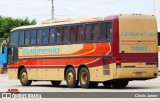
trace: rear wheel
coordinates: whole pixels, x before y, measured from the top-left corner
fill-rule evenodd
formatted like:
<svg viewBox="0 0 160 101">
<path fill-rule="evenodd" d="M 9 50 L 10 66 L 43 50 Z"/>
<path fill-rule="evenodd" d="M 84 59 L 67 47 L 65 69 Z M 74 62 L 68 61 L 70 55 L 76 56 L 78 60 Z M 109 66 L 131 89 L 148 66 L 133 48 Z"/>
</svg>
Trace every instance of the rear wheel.
<svg viewBox="0 0 160 101">
<path fill-rule="evenodd" d="M 90 82 L 90 75 L 88 69 L 84 67 L 84 68 L 81 69 L 79 73 L 79 78 L 81 87 L 84 88 L 92 88 L 97 87 L 98 83 L 99 82 Z"/>
<path fill-rule="evenodd" d="M 53 86 L 57 86 L 61 84 L 60 83 L 63 81 L 51 81 L 51 82 Z"/>
<path fill-rule="evenodd" d="M 128 80 L 114 80 L 112 84 L 113 87 L 118 88 L 122 88 L 127 86 L 129 82 Z"/>
<path fill-rule="evenodd" d="M 79 82 L 78 81 L 77 79 L 76 81 L 76 74 L 74 69 L 73 68 L 68 68 L 70 69 L 67 69 L 66 74 L 65 78 L 66 76 L 66 81 L 69 88 L 73 88 L 77 87 Z"/>
<path fill-rule="evenodd" d="M 19 78 L 22 85 L 23 86 L 30 86 L 32 82 L 31 80 L 28 80 L 28 76 L 27 72 L 25 68 L 23 68 L 20 72 Z"/>
</svg>

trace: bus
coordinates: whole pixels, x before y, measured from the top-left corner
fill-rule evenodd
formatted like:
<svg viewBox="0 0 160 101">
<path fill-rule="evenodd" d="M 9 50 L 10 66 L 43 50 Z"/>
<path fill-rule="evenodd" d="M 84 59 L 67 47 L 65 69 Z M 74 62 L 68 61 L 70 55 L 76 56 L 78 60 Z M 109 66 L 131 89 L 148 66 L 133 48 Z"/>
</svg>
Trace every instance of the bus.
<svg viewBox="0 0 160 101">
<path fill-rule="evenodd" d="M 78 83 L 83 88 L 97 87 L 100 82 L 106 87 L 126 87 L 130 81 L 137 80 L 146 80 L 150 79 L 157 78 L 158 72 L 158 52 L 157 25 L 155 16 L 151 15 L 133 14 L 119 14 L 121 15 L 107 16 L 108 17 L 87 18 L 67 19 L 55 20 L 38 25 L 26 26 L 19 27 L 11 30 L 9 46 L 8 53 L 8 73 L 9 79 L 19 79 L 23 87 L 24 86 L 30 86 L 33 81 L 50 81 L 54 86 L 58 86 L 61 82 L 65 80 L 68 87 L 73 88 L 78 86 Z"/>
</svg>

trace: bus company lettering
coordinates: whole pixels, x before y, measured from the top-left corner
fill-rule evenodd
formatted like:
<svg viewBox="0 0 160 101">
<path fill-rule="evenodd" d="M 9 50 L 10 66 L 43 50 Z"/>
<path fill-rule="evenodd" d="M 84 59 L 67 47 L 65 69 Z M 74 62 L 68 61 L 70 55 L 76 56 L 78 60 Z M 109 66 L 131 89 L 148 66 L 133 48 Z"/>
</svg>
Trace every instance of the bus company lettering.
<svg viewBox="0 0 160 101">
<path fill-rule="evenodd" d="M 123 32 L 122 31 L 121 36 L 156 36 L 158 34 L 154 32 L 148 33 L 142 32 L 144 33 L 131 32 Z"/>
<path fill-rule="evenodd" d="M 60 48 L 53 48 L 55 47 L 48 48 L 44 47 L 46 48 L 24 48 L 23 51 L 23 55 L 32 55 L 37 54 L 35 55 L 42 54 L 59 54 L 60 52 Z"/>
</svg>

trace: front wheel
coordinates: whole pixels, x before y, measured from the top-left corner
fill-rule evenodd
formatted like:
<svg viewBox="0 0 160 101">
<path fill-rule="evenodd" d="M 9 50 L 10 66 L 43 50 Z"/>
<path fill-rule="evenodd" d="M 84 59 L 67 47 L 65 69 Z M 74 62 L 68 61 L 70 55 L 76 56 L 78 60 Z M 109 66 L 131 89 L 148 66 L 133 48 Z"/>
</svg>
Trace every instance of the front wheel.
<svg viewBox="0 0 160 101">
<path fill-rule="evenodd" d="M 32 82 L 31 80 L 28 80 L 28 76 L 27 72 L 25 68 L 23 68 L 20 72 L 19 78 L 22 85 L 23 86 L 30 86 Z"/>
</svg>

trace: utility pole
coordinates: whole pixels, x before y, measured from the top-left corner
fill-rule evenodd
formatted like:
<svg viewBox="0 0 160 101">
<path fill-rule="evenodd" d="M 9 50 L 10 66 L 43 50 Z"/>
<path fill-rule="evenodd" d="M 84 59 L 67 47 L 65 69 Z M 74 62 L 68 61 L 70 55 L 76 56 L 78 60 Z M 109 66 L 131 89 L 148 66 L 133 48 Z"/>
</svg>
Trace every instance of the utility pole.
<svg viewBox="0 0 160 101">
<path fill-rule="evenodd" d="M 55 1 L 51 0 L 52 4 L 52 19 L 54 19 L 54 2 Z"/>
</svg>

